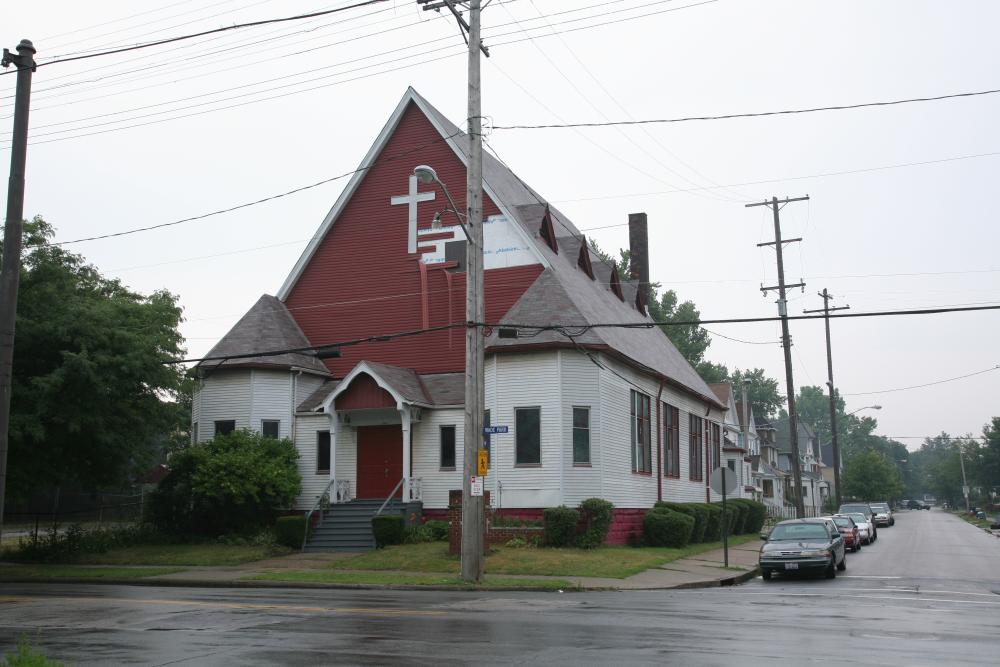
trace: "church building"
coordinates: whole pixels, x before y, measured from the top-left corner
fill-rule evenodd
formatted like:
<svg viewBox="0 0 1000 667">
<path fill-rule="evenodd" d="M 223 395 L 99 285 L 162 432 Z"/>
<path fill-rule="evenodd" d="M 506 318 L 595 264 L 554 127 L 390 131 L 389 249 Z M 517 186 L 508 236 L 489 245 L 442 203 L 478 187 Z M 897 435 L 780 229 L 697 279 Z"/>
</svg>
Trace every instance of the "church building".
<svg viewBox="0 0 1000 667">
<path fill-rule="evenodd" d="M 293 440 L 298 450 L 303 490 L 293 509 L 308 512 L 320 501 L 371 509 L 394 497 L 396 506 L 420 508 L 424 517 L 445 518 L 449 490 L 462 489 L 465 308 L 465 237 L 440 185 L 419 183 L 413 167 L 429 164 L 464 212 L 469 142 L 464 133 L 411 88 L 407 91 L 275 296 L 263 295 L 207 355 L 226 359 L 202 362 L 193 403 L 193 439 L 198 442 L 237 428 Z M 508 433 L 489 436 L 490 466 L 485 482 L 495 511 L 525 518 L 538 518 L 544 508 L 600 497 L 613 502 L 617 518 L 608 541 L 622 543 L 656 500 L 705 502 L 718 499 L 708 488 L 709 473 L 722 462 L 727 403 L 708 386 L 657 327 L 650 325 L 642 284 L 650 279 L 645 214 L 629 215 L 633 281 L 622 281 L 614 267 L 598 258 L 574 224 L 487 152 L 483 167 L 484 250 L 486 322 L 499 325 L 485 330 L 485 400 L 487 424 L 508 426 Z M 364 343 L 340 346 L 338 356 L 323 354 L 325 345 L 367 339 Z M 559 330 L 502 327 L 506 325 L 566 325 Z M 633 326 L 587 328 L 587 324 L 625 323 Z M 397 338 L 389 334 L 433 330 Z"/>
</svg>

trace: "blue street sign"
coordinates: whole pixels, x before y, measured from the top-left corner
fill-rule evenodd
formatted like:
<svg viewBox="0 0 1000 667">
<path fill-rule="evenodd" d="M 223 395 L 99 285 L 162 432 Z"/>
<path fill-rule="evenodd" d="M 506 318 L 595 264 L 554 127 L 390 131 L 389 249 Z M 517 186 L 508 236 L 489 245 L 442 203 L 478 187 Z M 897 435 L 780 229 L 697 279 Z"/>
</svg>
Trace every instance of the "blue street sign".
<svg viewBox="0 0 1000 667">
<path fill-rule="evenodd" d="M 504 434 L 508 433 L 508 426 L 504 425 L 499 425 L 495 426 L 487 426 L 483 427 L 483 435 L 496 434 Z"/>
</svg>

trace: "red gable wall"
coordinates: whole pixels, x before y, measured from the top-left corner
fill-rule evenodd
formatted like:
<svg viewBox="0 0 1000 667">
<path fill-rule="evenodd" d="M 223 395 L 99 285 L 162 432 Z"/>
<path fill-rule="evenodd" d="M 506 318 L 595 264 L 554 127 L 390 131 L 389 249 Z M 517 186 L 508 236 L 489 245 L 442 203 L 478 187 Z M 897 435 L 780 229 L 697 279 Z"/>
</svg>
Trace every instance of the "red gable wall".
<svg viewBox="0 0 1000 667">
<path fill-rule="evenodd" d="M 460 211 L 465 211 L 466 169 L 419 109 L 412 102 L 379 156 L 305 268 L 285 302 L 311 344 L 321 344 L 425 328 L 423 300 L 427 302 L 427 326 L 465 322 L 465 273 L 449 273 L 439 268 L 428 268 L 423 282 L 417 255 L 407 254 L 408 206 L 390 204 L 390 197 L 407 193 L 410 174 L 416 164 L 430 164 L 448 187 Z M 464 367 L 464 329 L 457 329 L 343 348 L 341 358 L 324 360 L 334 376 L 343 377 L 362 359 L 411 368 L 421 373 L 462 371 Z M 543 270 L 541 264 L 486 271 L 486 321 L 498 321 Z M 436 199 L 418 204 L 418 228 L 429 228 L 434 212 L 445 209 L 446 199 L 438 187 Z M 484 217 L 500 213 L 498 207 L 484 194 Z M 431 186 L 420 185 L 419 192 L 432 190 Z"/>
<path fill-rule="evenodd" d="M 386 390 L 379 386 L 373 378 L 363 373 L 356 376 L 349 387 L 335 399 L 335 410 L 342 410 L 378 408 L 397 408 L 396 402 Z"/>
</svg>

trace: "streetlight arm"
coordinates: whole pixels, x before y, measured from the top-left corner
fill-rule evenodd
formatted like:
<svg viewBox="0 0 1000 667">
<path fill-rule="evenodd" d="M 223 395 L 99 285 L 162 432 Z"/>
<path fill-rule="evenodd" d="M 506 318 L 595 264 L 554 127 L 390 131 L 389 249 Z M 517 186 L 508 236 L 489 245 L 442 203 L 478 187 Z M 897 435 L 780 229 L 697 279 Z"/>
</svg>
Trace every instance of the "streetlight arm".
<svg viewBox="0 0 1000 667">
<path fill-rule="evenodd" d="M 466 224 L 465 217 L 459 212 L 455 203 L 449 191 L 445 185 L 438 177 L 434 169 L 426 165 L 419 165 L 414 168 L 414 173 L 420 181 L 426 184 L 432 183 L 437 183 L 443 191 L 449 204 L 451 212 L 455 214 L 459 224 L 462 228 L 468 242 L 474 244 L 473 238 Z"/>
</svg>

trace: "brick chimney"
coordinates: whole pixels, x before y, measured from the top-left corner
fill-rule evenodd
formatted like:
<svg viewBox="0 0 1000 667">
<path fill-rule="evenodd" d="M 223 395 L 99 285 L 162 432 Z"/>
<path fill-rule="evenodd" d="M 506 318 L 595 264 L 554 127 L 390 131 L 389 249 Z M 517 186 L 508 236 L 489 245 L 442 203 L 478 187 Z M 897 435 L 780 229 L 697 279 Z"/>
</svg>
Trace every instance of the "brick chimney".
<svg viewBox="0 0 1000 667">
<path fill-rule="evenodd" d="M 647 213 L 634 213 L 628 215 L 629 233 L 630 267 L 630 279 L 640 282 L 643 288 L 649 288 L 649 264 L 647 218 Z"/>
</svg>

